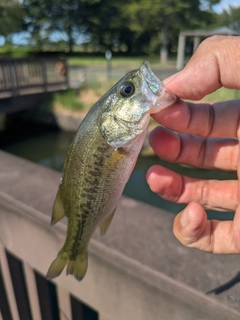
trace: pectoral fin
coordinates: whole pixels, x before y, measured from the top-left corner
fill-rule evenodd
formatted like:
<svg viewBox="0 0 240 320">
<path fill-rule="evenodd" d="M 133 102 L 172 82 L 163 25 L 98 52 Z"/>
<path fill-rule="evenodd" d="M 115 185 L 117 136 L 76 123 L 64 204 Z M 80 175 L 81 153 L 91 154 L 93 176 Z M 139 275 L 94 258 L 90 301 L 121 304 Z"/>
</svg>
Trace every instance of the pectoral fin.
<svg viewBox="0 0 240 320">
<path fill-rule="evenodd" d="M 102 236 L 106 233 L 108 228 L 110 225 L 113 218 L 114 214 L 116 210 L 116 208 L 115 208 L 112 213 L 107 216 L 100 224 L 99 226 L 100 230 L 100 235 Z"/>
<path fill-rule="evenodd" d="M 60 221 L 65 215 L 65 213 L 63 205 L 60 194 L 60 189 L 58 189 L 58 190 L 54 204 L 53 209 L 51 223 L 51 225 L 53 225 Z"/>
</svg>

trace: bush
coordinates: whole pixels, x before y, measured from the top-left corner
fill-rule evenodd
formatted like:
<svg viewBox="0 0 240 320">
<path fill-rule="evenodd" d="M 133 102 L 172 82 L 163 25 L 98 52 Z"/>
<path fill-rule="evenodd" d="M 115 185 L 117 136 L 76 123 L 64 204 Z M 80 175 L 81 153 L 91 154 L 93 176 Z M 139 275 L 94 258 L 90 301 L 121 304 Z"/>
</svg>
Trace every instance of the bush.
<svg viewBox="0 0 240 320">
<path fill-rule="evenodd" d="M 68 109 L 81 110 L 83 109 L 83 105 L 79 99 L 78 94 L 79 93 L 75 90 L 69 89 L 68 90 L 60 92 L 54 93 L 52 99 L 52 105 L 60 105 Z"/>
</svg>

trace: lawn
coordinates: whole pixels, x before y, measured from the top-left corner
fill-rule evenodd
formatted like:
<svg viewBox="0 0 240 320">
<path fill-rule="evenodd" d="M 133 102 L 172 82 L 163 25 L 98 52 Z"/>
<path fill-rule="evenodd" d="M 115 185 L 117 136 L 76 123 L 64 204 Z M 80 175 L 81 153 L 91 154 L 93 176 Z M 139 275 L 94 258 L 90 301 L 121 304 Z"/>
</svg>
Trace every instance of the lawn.
<svg viewBox="0 0 240 320">
<path fill-rule="evenodd" d="M 117 79 L 98 79 L 93 82 L 89 83 L 85 83 L 79 90 L 69 90 L 62 92 L 53 94 L 53 97 L 52 101 L 53 105 L 60 105 L 64 108 L 71 109 L 75 110 L 88 111 L 95 102 L 114 85 L 117 81 Z M 200 102 L 211 103 L 222 101 L 226 101 L 231 100 L 240 99 L 240 90 L 233 90 L 222 88 L 215 92 L 203 98 Z"/>
<path fill-rule="evenodd" d="M 111 64 L 113 69 L 119 69 L 123 67 L 125 68 L 129 68 L 130 71 L 133 68 L 139 68 L 140 65 L 146 60 L 150 62 L 152 67 L 159 67 L 157 68 L 163 67 L 167 68 L 168 67 L 175 66 L 176 64 L 175 60 L 170 60 L 166 63 L 164 65 L 160 63 L 159 58 L 158 56 L 154 56 L 146 57 L 148 56 L 136 57 L 113 57 L 111 60 Z M 94 68 L 98 69 L 106 66 L 106 60 L 104 56 L 104 54 L 102 57 L 98 56 L 94 57 L 90 57 L 86 56 L 82 57 L 75 57 L 77 56 L 68 57 L 67 60 L 69 66 L 82 66 Z"/>
</svg>

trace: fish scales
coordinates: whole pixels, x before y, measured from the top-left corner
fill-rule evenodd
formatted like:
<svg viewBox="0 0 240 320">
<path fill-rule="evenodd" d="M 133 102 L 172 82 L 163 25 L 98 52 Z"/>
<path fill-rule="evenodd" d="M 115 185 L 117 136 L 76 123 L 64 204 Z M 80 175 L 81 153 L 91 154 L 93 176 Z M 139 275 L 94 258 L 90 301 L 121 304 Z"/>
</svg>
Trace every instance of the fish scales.
<svg viewBox="0 0 240 320">
<path fill-rule="evenodd" d="M 109 210 L 114 210 L 114 207 L 108 208 L 109 204 L 109 194 L 111 190 L 115 190 L 114 185 L 112 189 L 111 186 L 114 175 L 114 169 L 109 176 L 109 165 L 111 164 L 117 168 L 116 161 L 121 160 L 125 154 L 109 146 L 98 132 L 96 132 L 93 138 L 93 132 L 88 133 L 88 139 L 87 143 L 88 147 L 82 155 L 76 152 L 78 148 L 76 143 L 74 150 L 71 154 L 69 161 L 69 165 L 71 162 L 80 164 L 77 176 L 75 175 L 75 179 L 71 179 L 74 188 L 79 187 L 78 191 L 72 194 L 78 197 L 75 199 L 71 197 L 73 195 L 68 191 L 73 189 L 69 181 L 66 181 L 67 189 L 65 192 L 68 196 L 68 210 L 72 212 L 76 211 L 75 218 L 76 223 L 75 226 L 70 225 L 69 236 L 66 241 L 66 245 L 63 251 L 70 251 L 70 259 L 74 259 L 77 253 L 83 249 L 79 245 L 80 241 L 88 234 L 92 224 L 96 224 Z M 111 162 L 111 157 L 116 153 L 122 155 L 118 157 L 115 156 L 115 161 Z M 116 171 L 116 180 L 119 180 L 121 172 Z M 70 208 L 73 203 L 77 210 Z M 61 187 L 65 186 L 64 181 L 64 177 Z M 67 169 L 64 174 L 68 176 Z M 100 178 L 104 175 L 105 179 Z M 68 168 L 72 168 L 70 164 Z M 95 147 L 93 150 L 93 143 Z M 77 178 L 77 185 L 75 180 Z M 102 214 L 98 215 L 100 211 Z M 84 232 L 80 233 L 82 229 Z"/>
<path fill-rule="evenodd" d="M 137 70 L 129 73 L 124 77 L 99 100 L 91 109 L 82 122 L 68 152 L 67 159 L 64 166 L 62 178 L 54 204 L 52 218 L 52 224 L 56 223 L 66 215 L 68 222 L 66 241 L 48 270 L 47 277 L 52 278 L 58 276 L 67 264 L 67 274 L 73 274 L 77 280 L 82 280 L 87 270 L 87 246 L 94 231 L 99 225 L 102 236 L 106 232 L 109 226 L 125 185 L 133 169 L 145 138 L 150 117 L 150 113 L 158 112 L 176 101 L 176 97 L 167 91 L 163 85 L 150 69 L 150 65 L 146 62 Z"/>
</svg>

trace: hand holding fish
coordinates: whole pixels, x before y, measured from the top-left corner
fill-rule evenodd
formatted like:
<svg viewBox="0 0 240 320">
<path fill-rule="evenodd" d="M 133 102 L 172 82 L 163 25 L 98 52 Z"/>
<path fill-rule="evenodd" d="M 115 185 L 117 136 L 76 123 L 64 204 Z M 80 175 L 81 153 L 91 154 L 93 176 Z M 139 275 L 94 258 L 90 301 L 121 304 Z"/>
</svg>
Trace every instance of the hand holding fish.
<svg viewBox="0 0 240 320">
<path fill-rule="evenodd" d="M 198 103 L 196 104 L 179 100 L 172 106 L 153 115 L 154 119 L 164 126 L 154 130 L 150 137 L 150 142 L 156 154 L 164 160 L 204 168 L 237 171 L 240 175 L 240 150 L 239 146 L 240 136 L 240 100 L 208 104 Z M 240 206 L 239 181 L 235 180 L 218 181 L 214 180 L 195 179 L 178 174 L 157 164 L 148 170 L 147 180 L 152 190 L 164 198 L 173 202 L 188 204 L 186 208 L 177 215 L 174 221 L 173 231 L 175 235 L 184 245 L 215 253 L 240 253 Z M 240 89 L 240 37 L 215 36 L 203 41 L 184 69 L 163 82 L 167 88 L 181 99 L 198 100 L 221 87 L 233 89 Z M 210 209 L 222 211 L 235 211 L 234 221 L 227 221 L 207 220 L 205 209 Z"/>
</svg>

